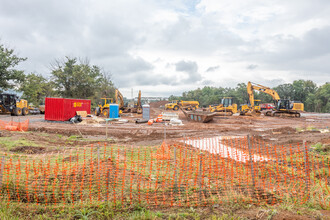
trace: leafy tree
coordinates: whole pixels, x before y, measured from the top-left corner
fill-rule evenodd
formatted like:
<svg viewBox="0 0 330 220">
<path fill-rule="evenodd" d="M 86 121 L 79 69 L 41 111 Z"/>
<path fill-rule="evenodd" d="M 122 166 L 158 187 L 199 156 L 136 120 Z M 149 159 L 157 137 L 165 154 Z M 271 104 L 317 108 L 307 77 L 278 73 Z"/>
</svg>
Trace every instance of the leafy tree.
<svg viewBox="0 0 330 220">
<path fill-rule="evenodd" d="M 278 86 L 274 88 L 273 88 L 279 95 L 281 99 L 289 99 L 289 100 L 293 98 L 294 96 L 294 89 L 292 84 L 283 84 Z"/>
<path fill-rule="evenodd" d="M 94 97 L 97 91 L 99 91 L 101 86 L 105 79 L 100 67 L 94 65 L 92 66 L 90 65 L 88 60 L 82 61 L 78 64 L 77 58 L 72 58 L 66 57 L 65 61 L 60 61 L 56 60 L 52 67 L 52 79 L 59 94 L 66 98 L 90 98 Z"/>
<path fill-rule="evenodd" d="M 111 76 L 108 74 L 103 73 L 98 83 L 98 84 L 96 92 L 96 97 L 101 97 L 105 98 L 114 97 L 115 95 L 115 88 L 114 84 L 111 79 Z"/>
<path fill-rule="evenodd" d="M 330 83 L 327 82 L 327 83 L 320 87 L 319 88 L 316 93 L 315 96 L 315 107 L 316 111 L 320 112 L 329 113 L 330 113 Z"/>
<path fill-rule="evenodd" d="M 16 83 L 21 82 L 24 78 L 24 71 L 19 70 L 15 69 L 15 65 L 16 66 L 22 61 L 24 61 L 28 58 L 21 58 L 14 54 L 14 50 L 6 48 L 4 45 L 0 44 L 0 91 L 13 88 Z"/>
<path fill-rule="evenodd" d="M 237 101 L 238 106 L 240 104 L 244 104 L 248 102 L 249 98 L 248 94 L 247 93 L 247 88 L 246 90 L 247 85 L 244 83 L 239 83 L 235 89 L 235 97 Z"/>
<path fill-rule="evenodd" d="M 312 93 L 316 93 L 315 92 L 317 88 L 316 84 L 309 80 L 306 81 L 302 80 L 297 80 L 292 83 L 294 97 L 292 99 L 303 102 L 305 102 L 308 95 L 308 94 Z"/>
<path fill-rule="evenodd" d="M 95 106 L 102 100 L 99 99 L 104 98 L 114 98 L 115 96 L 115 87 L 111 79 L 110 75 L 104 73 L 99 81 L 99 83 L 95 91 L 95 94 L 93 98 L 92 99 L 92 105 Z"/>
<path fill-rule="evenodd" d="M 169 101 L 177 100 L 182 99 L 182 97 L 178 96 L 171 95 L 169 98 Z"/>
<path fill-rule="evenodd" d="M 25 77 L 24 83 L 21 83 L 20 87 L 20 91 L 24 92 L 23 93 L 22 98 L 27 99 L 29 103 L 33 103 L 35 106 L 39 106 L 39 105 L 44 103 L 44 98 L 47 97 L 52 96 L 56 93 L 54 93 L 53 83 L 49 81 L 41 75 L 35 74 L 36 73 L 31 73 Z"/>
</svg>

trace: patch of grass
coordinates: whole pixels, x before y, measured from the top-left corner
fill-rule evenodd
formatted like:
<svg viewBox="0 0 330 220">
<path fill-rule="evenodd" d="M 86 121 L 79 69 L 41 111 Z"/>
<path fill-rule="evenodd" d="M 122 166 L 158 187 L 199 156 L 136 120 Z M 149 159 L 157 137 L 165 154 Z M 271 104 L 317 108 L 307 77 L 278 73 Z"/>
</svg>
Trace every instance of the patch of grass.
<svg viewBox="0 0 330 220">
<path fill-rule="evenodd" d="M 38 133 L 39 136 L 48 137 L 50 136 L 50 134 L 41 132 L 42 133 Z M 31 133 L 32 133 L 32 132 L 31 131 Z"/>
<path fill-rule="evenodd" d="M 85 208 L 85 209 L 80 210 L 76 210 L 76 215 L 75 213 L 74 217 L 79 219 L 88 220 L 90 217 L 99 213 L 98 211 L 90 210 Z"/>
<path fill-rule="evenodd" d="M 28 140 L 24 138 L 16 139 L 11 138 L 13 137 L 0 137 L 0 146 L 3 147 L 7 150 L 9 150 L 15 147 L 22 146 L 32 146 L 36 147 L 40 146 L 40 145 L 32 141 Z"/>
<path fill-rule="evenodd" d="M 330 146 L 329 145 L 325 145 L 321 143 L 317 143 L 311 146 L 311 148 L 317 153 L 323 155 L 325 155 L 329 154 L 330 150 Z"/>
<path fill-rule="evenodd" d="M 71 135 L 71 136 L 67 138 L 67 140 L 72 141 L 81 140 L 81 136 Z"/>
<path fill-rule="evenodd" d="M 268 214 L 267 219 L 270 220 L 279 212 L 275 209 L 271 210 L 268 212 Z"/>
<path fill-rule="evenodd" d="M 312 126 L 309 126 L 305 129 L 308 131 L 318 131 L 318 129 Z"/>
</svg>

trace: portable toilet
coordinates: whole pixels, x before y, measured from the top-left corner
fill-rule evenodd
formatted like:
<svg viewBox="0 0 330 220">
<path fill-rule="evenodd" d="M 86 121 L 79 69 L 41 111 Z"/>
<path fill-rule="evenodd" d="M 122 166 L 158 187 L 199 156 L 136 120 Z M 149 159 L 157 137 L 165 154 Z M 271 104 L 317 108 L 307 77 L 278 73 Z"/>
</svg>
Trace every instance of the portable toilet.
<svg viewBox="0 0 330 220">
<path fill-rule="evenodd" d="M 142 110 L 143 116 L 142 114 L 143 118 L 144 119 L 145 119 L 149 120 L 150 118 L 150 105 L 146 104 L 144 105 L 142 105 Z"/>
<path fill-rule="evenodd" d="M 119 105 L 117 104 L 110 104 L 109 107 L 109 118 L 119 118 Z"/>
</svg>

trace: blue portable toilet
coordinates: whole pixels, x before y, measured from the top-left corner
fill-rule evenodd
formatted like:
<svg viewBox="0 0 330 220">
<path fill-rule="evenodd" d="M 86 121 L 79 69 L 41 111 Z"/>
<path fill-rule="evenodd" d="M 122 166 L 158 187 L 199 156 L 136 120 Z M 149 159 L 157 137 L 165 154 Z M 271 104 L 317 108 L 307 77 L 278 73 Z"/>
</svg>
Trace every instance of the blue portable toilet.
<svg viewBox="0 0 330 220">
<path fill-rule="evenodd" d="M 119 118 L 119 105 L 117 104 L 110 104 L 109 107 L 109 118 Z"/>
<path fill-rule="evenodd" d="M 150 105 L 146 104 L 142 106 L 142 108 L 143 116 L 142 114 L 143 119 L 145 119 L 149 120 L 150 118 Z"/>
</svg>

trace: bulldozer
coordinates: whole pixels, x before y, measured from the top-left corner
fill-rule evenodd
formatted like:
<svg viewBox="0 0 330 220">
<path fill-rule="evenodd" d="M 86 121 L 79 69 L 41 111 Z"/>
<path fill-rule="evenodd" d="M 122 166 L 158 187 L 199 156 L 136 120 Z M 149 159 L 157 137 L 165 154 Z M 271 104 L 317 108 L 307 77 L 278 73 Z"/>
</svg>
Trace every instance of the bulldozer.
<svg viewBox="0 0 330 220">
<path fill-rule="evenodd" d="M 250 103 L 254 103 L 254 96 L 253 91 L 255 90 L 271 95 L 274 101 L 274 103 L 275 107 L 271 110 L 266 111 L 265 114 L 266 116 L 285 117 L 300 117 L 300 112 L 304 112 L 304 104 L 298 101 L 293 101 L 286 99 L 281 99 L 277 92 L 274 90 L 268 87 L 258 84 L 250 82 L 248 82 L 247 89 L 247 91 L 249 95 Z M 253 108 L 255 106 L 251 106 L 249 110 L 249 112 L 256 113 L 254 112 L 258 112 Z"/>
<path fill-rule="evenodd" d="M 101 98 L 101 102 L 98 104 L 98 108 L 97 106 L 95 110 L 95 115 L 98 116 L 109 117 L 109 112 L 110 104 L 114 103 L 113 102 L 113 98 Z"/>
<path fill-rule="evenodd" d="M 254 103 L 252 107 L 251 104 L 245 104 L 240 106 L 240 110 L 239 111 L 240 115 L 244 116 L 245 115 L 253 115 L 251 114 L 258 116 L 261 114 L 261 108 L 260 106 L 261 100 L 254 100 Z"/>
<path fill-rule="evenodd" d="M 123 96 L 118 89 L 116 89 L 115 94 L 115 101 L 119 106 L 120 113 L 135 113 L 142 114 L 142 110 L 141 95 L 141 90 L 139 90 L 137 102 L 135 103 L 134 101 L 128 105 L 125 106 L 124 100 Z"/>
<path fill-rule="evenodd" d="M 217 112 L 218 114 L 219 115 L 230 116 L 236 113 L 237 113 L 237 104 L 234 104 L 233 102 L 233 98 L 231 97 L 225 97 L 221 99 L 221 103 L 217 105 L 210 105 L 209 107 L 209 111 L 212 112 Z"/>
<path fill-rule="evenodd" d="M 18 99 L 20 98 L 16 95 L 14 94 L 1 93 L 3 94 L 0 94 L 0 113 L 9 113 L 13 116 L 29 115 L 29 106 L 27 100 L 22 99 Z"/>
<path fill-rule="evenodd" d="M 180 109 L 180 108 L 184 110 L 189 110 L 187 111 L 198 109 L 199 107 L 199 102 L 197 101 L 190 101 L 174 100 L 166 104 L 165 105 L 165 110 L 174 110 L 176 111 Z"/>
</svg>

